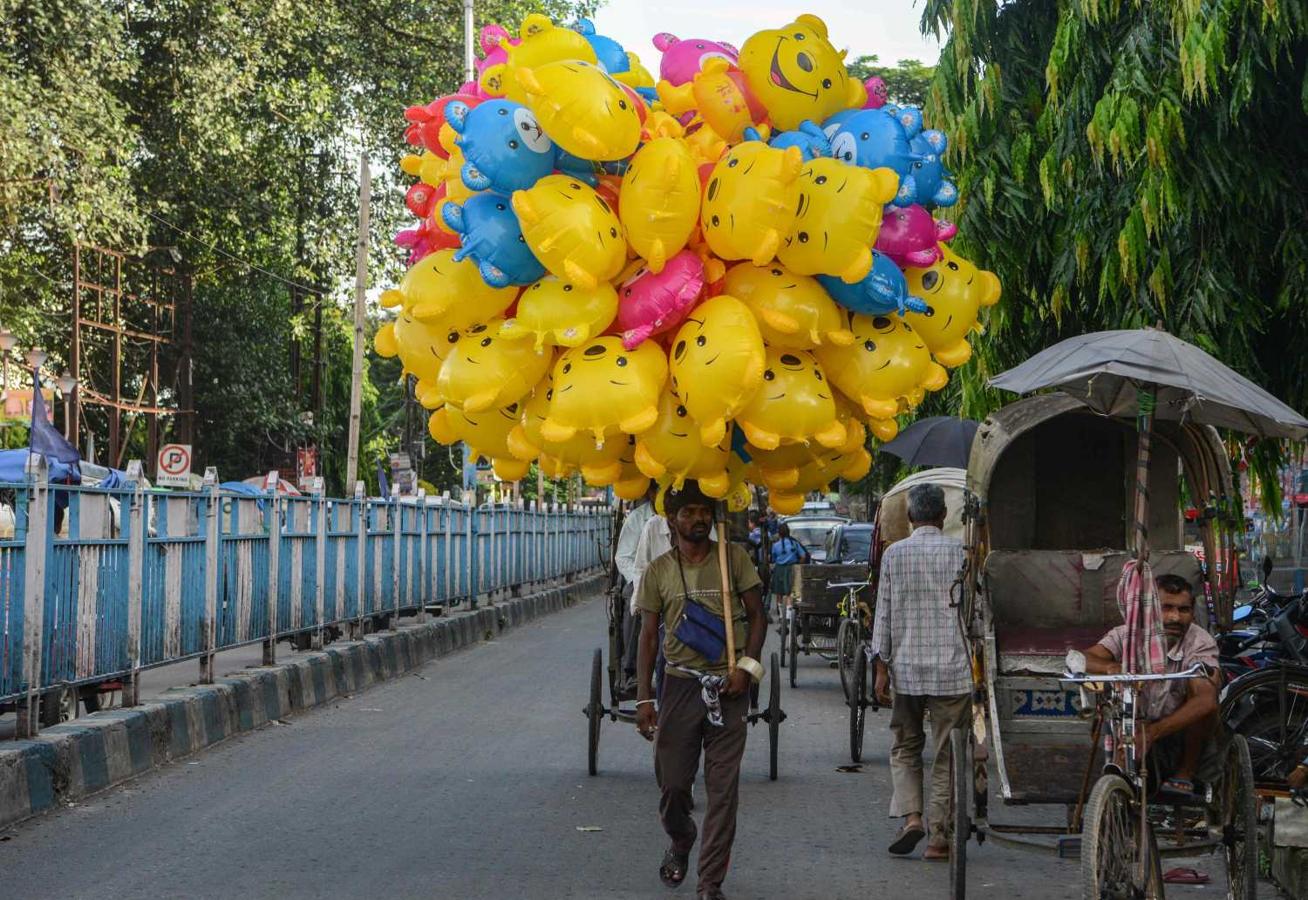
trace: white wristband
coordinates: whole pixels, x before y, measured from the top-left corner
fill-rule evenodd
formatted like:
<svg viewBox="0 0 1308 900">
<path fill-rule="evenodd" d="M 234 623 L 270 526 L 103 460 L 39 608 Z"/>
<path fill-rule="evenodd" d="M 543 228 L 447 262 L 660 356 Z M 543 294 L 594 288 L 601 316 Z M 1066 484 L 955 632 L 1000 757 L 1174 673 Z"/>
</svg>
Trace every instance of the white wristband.
<svg viewBox="0 0 1308 900">
<path fill-rule="evenodd" d="M 754 659 L 747 656 L 742 656 L 736 660 L 736 667 L 747 672 L 755 683 L 760 683 L 764 675 L 764 668 L 761 663 Z"/>
<path fill-rule="evenodd" d="M 635 705 L 638 707 L 645 704 L 653 704 L 657 701 L 654 699 L 647 699 L 643 700 L 638 700 Z"/>
</svg>

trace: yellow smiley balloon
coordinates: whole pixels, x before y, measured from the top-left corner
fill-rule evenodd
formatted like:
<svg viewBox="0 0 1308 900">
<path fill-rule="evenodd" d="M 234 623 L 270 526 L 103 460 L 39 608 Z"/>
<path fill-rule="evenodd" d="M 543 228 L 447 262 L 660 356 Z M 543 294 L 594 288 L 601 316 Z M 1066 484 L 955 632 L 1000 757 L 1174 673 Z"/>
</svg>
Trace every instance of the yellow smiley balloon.
<svg viewBox="0 0 1308 900">
<path fill-rule="evenodd" d="M 759 267 L 744 261 L 727 271 L 724 286 L 725 292 L 742 300 L 756 316 L 763 338 L 769 346 L 792 349 L 810 350 L 824 343 L 847 345 L 853 341 L 853 335 L 847 328 L 845 315 L 816 279 L 795 273 L 778 262 Z"/>
<path fill-rule="evenodd" d="M 939 363 L 952 368 L 962 365 L 970 358 L 972 351 L 966 339 L 968 332 L 978 327 L 979 309 L 997 304 L 1001 294 L 1001 285 L 995 273 L 980 269 L 942 244 L 937 245 L 942 256 L 929 268 L 906 268 L 905 273 L 910 293 L 925 300 L 931 310 L 927 314 L 909 313 L 907 317 Z"/>
<path fill-rule="evenodd" d="M 539 456 L 539 465 L 542 472 L 550 478 L 561 478 L 580 470 L 588 483 L 612 483 L 623 475 L 621 459 L 626 443 L 616 437 L 619 433 L 615 427 L 606 432 L 607 439 L 599 447 L 590 432 L 579 432 L 565 441 L 547 441 L 542 433 L 553 397 L 553 380 L 549 375 L 536 386 L 531 397 L 526 401 L 521 423 L 509 433 L 508 445 L 511 452 L 519 459 L 530 459 Z"/>
<path fill-rule="evenodd" d="M 500 329 L 500 336 L 512 339 L 531 338 L 538 353 L 546 346 L 577 347 L 608 329 L 616 316 L 618 304 L 617 293 L 611 284 L 603 282 L 590 291 L 575 287 L 553 276 L 547 276 L 524 290 L 519 299 L 515 316 L 505 320 Z"/>
<path fill-rule="evenodd" d="M 534 68 L 563 60 L 579 60 L 593 65 L 598 61 L 594 50 L 585 37 L 573 29 L 557 26 L 546 16 L 534 13 L 525 17 L 521 27 L 519 44 L 510 44 L 506 37 L 500 44 L 506 55 L 506 62 L 489 66 L 482 70 L 479 81 L 482 91 L 492 97 L 506 96 L 515 102 L 527 105 L 527 95 L 517 76 L 517 69 Z"/>
<path fill-rule="evenodd" d="M 581 60 L 570 59 L 533 68 L 519 67 L 515 76 L 526 95 L 525 103 L 537 117 L 546 134 L 565 151 L 585 160 L 610 161 L 625 159 L 636 151 L 641 135 L 641 123 L 636 101 L 623 88 L 598 66 Z"/>
<path fill-rule="evenodd" d="M 698 425 L 701 443 L 709 447 L 719 444 L 727 433 L 727 422 L 745 406 L 762 384 L 765 358 L 763 340 L 754 316 L 743 302 L 728 295 L 720 295 L 705 302 L 691 312 L 674 337 L 671 356 L 672 389 Z"/>
<path fill-rule="evenodd" d="M 781 262 L 799 274 L 839 276 L 846 283 L 857 283 L 867 275 L 872 265 L 871 249 L 881 228 L 884 206 L 896 197 L 899 176 L 889 168 L 867 169 L 824 156 L 810 162 L 800 172 L 797 211 L 790 233 L 776 255 Z"/>
<path fill-rule="evenodd" d="M 728 437 L 713 447 L 705 447 L 700 440 L 698 427 L 676 396 L 665 390 L 660 397 L 658 418 L 654 426 L 636 437 L 635 462 L 641 473 L 679 491 L 687 478 L 697 480 L 705 494 L 715 499 L 724 499 L 732 485 L 726 467 L 730 450 Z"/>
<path fill-rule="evenodd" d="M 747 39 L 741 48 L 738 64 L 748 80 L 749 87 L 768 112 L 773 126 L 782 131 L 796 130 L 804 119 L 822 123 L 840 110 L 861 108 L 866 101 L 866 90 L 858 80 L 849 77 L 844 61 L 844 53 L 836 50 L 829 41 L 826 23 L 816 16 L 805 14 L 783 28 L 757 32 Z"/>
<path fill-rule="evenodd" d="M 850 313 L 848 317 L 855 339 L 849 347 L 820 347 L 816 355 L 839 389 L 857 403 L 868 419 L 874 434 L 883 441 L 892 439 L 898 429 L 893 417 L 912 406 L 910 399 L 923 390 L 939 390 L 947 384 L 949 374 L 932 360 L 926 346 L 907 321 L 894 315 L 870 317 Z"/>
<path fill-rule="evenodd" d="M 837 419 L 834 391 L 815 358 L 807 351 L 767 348 L 762 386 L 735 418 L 751 446 L 774 450 L 782 441 L 806 443 L 812 440 L 827 448 L 842 448 L 846 441 L 846 428 Z"/>
<path fill-rule="evenodd" d="M 409 310 L 402 308 L 395 321 L 383 325 L 375 335 L 374 346 L 380 356 L 387 357 L 400 357 L 405 372 L 416 377 L 415 396 L 431 409 L 442 404 L 437 388 L 437 381 L 443 361 L 458 339 L 460 332 L 456 329 L 445 328 L 441 323 L 416 319 Z"/>
<path fill-rule="evenodd" d="M 623 179 L 621 199 L 621 220 L 627 242 L 638 255 L 646 260 L 650 271 L 656 274 L 661 272 L 669 259 L 686 246 L 697 222 L 701 199 L 701 188 L 696 161 L 687 144 L 679 138 L 661 137 L 647 142 L 634 156 Z"/>
<path fill-rule="evenodd" d="M 568 350 L 562 354 L 553 369 L 554 388 L 548 416 L 540 431 L 545 440 L 555 442 L 567 441 L 581 431 L 590 431 L 597 445 L 603 444 L 614 425 L 623 433 L 637 434 L 651 428 L 657 418 L 658 397 L 667 379 L 667 361 L 661 348 L 649 340 L 632 350 L 624 349 L 618 337 L 604 336 L 585 346 Z"/>
<path fill-rule="evenodd" d="M 513 192 L 511 203 L 521 225 L 523 237 L 531 251 L 550 273 L 584 290 L 593 290 L 602 282 L 611 281 L 620 273 L 627 259 L 627 245 L 621 234 L 621 223 L 609 203 L 592 188 L 567 175 L 551 175 L 540 179 L 531 189 Z"/>
<path fill-rule="evenodd" d="M 871 466 L 871 455 L 861 447 L 852 453 L 845 453 L 839 450 L 827 450 L 798 469 L 794 486 L 787 488 L 769 489 L 769 506 L 782 515 L 794 515 L 802 511 L 806 495 L 814 491 L 827 491 L 832 482 L 839 478 L 854 482 L 866 476 Z"/>
<path fill-rule="evenodd" d="M 402 307 L 417 319 L 430 322 L 440 329 L 461 330 L 500 315 L 514 300 L 519 290 L 515 287 L 494 288 L 485 283 L 475 263 L 470 260 L 454 261 L 454 249 L 442 249 L 429 254 L 410 267 L 396 289 L 383 291 L 379 298 L 382 306 L 388 308 Z"/>
<path fill-rule="evenodd" d="M 493 320 L 487 324 L 474 326 L 462 333 L 441 367 L 436 386 L 445 402 L 469 413 L 476 413 L 516 403 L 526 396 L 548 371 L 553 359 L 552 353 L 538 354 L 528 340 L 513 340 L 497 337 L 503 320 Z"/>
<path fill-rule="evenodd" d="M 796 147 L 777 150 L 760 141 L 747 141 L 732 148 L 713 168 L 702 206 L 700 220 L 704 238 L 715 255 L 724 260 L 750 259 L 757 265 L 765 265 L 775 256 L 785 237 L 790 233 L 798 196 L 798 175 L 803 166 L 802 152 Z"/>
<path fill-rule="evenodd" d="M 527 476 L 531 461 L 517 459 L 509 450 L 507 444 L 508 434 L 519 422 L 521 411 L 517 403 L 505 407 L 472 413 L 446 406 L 433 412 L 429 418 L 428 429 L 432 437 L 441 444 L 450 445 L 461 441 L 467 443 L 474 455 L 489 458 L 496 476 L 505 481 L 515 481 Z"/>
<path fill-rule="evenodd" d="M 587 484 L 596 487 L 613 486 L 615 496 L 625 500 L 636 500 L 641 498 L 648 489 L 650 479 L 640 471 L 635 462 L 636 446 L 636 436 L 623 434 L 622 439 L 605 442 L 620 447 L 616 470 L 606 471 L 597 477 L 582 475 Z"/>
</svg>

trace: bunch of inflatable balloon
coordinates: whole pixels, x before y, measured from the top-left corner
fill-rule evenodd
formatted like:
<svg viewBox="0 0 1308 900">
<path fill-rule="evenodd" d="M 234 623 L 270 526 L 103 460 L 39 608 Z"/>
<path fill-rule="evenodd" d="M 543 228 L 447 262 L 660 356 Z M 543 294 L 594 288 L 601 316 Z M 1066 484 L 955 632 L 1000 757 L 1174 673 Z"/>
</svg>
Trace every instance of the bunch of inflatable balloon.
<svg viewBox="0 0 1308 900">
<path fill-rule="evenodd" d="M 738 49 L 721 41 L 654 36 L 662 55 L 657 82 L 636 57 L 583 21 L 570 29 L 531 14 L 516 39 L 497 25 L 482 29 L 479 79 L 452 95 L 406 110 L 408 142 L 419 150 L 402 167 L 417 178 L 406 203 L 422 224 L 397 236 L 412 264 L 400 284 L 381 298 L 399 317 L 377 334 L 382 355 L 399 355 L 430 415 L 429 431 L 441 443 L 465 442 L 506 481 L 523 477 L 534 460 L 550 478 L 580 472 L 587 482 L 635 499 L 655 480 L 666 486 L 696 477 L 706 492 L 740 507 L 748 502 L 748 483 L 765 485 L 778 512 L 798 511 L 805 494 L 840 478 L 860 479 L 870 466 L 866 432 L 886 441 L 897 432 L 896 418 L 948 383 L 948 369 L 966 362 L 980 309 L 998 302 L 1000 282 L 948 249 L 955 228 L 929 211 L 955 203 L 958 194 L 942 164 L 946 135 L 924 127 L 920 110 L 886 104 L 884 84 L 851 79 L 821 20 L 811 15 L 752 36 Z"/>
</svg>

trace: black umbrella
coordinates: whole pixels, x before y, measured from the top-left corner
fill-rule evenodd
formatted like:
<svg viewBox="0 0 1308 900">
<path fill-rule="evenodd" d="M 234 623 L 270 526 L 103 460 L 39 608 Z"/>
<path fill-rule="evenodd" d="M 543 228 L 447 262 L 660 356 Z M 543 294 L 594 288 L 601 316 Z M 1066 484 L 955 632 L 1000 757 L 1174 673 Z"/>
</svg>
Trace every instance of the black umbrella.
<svg viewBox="0 0 1308 900">
<path fill-rule="evenodd" d="M 961 468 L 967 468 L 971 448 L 979 423 L 973 420 L 944 416 L 938 416 L 919 420 L 905 429 L 893 440 L 880 447 L 880 451 L 899 457 L 909 466 L 939 466 Z"/>
</svg>

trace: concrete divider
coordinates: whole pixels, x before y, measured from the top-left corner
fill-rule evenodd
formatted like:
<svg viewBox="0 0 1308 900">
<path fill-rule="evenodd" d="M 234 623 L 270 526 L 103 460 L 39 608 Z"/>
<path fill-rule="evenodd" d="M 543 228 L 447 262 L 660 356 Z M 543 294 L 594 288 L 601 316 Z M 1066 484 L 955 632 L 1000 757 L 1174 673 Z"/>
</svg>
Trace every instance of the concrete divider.
<svg viewBox="0 0 1308 900">
<path fill-rule="evenodd" d="M 595 576 L 528 595 L 501 600 L 388 632 L 369 635 L 359 641 L 339 641 L 312 655 L 284 665 L 245 669 L 207 685 L 169 689 L 161 698 L 132 708 L 103 711 L 42 731 L 37 738 L 0 745 L 0 828 L 46 811 L 60 803 L 74 801 L 211 746 L 226 739 L 396 677 L 433 659 L 491 638 L 506 629 L 571 606 L 604 590 L 603 577 Z"/>
</svg>

